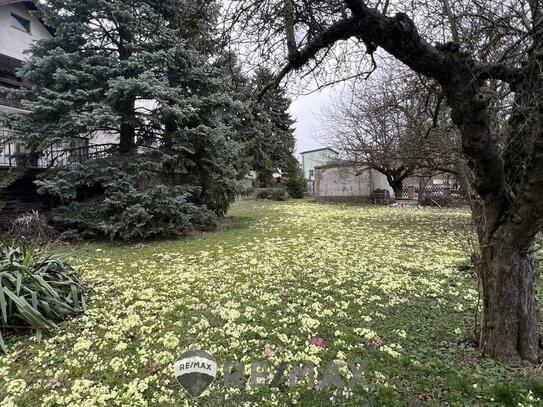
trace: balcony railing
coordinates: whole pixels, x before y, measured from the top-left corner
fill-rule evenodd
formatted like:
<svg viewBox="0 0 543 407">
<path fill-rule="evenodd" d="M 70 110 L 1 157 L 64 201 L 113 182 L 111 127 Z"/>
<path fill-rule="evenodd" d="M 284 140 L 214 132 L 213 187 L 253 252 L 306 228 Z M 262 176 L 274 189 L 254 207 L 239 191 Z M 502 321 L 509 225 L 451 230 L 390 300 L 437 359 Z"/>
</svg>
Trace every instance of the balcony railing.
<svg viewBox="0 0 543 407">
<path fill-rule="evenodd" d="M 60 148 L 52 146 L 41 153 L 34 158 L 28 156 L 21 146 L 13 143 L 0 146 L 0 166 L 6 167 L 13 167 L 23 162 L 32 167 L 41 168 L 61 167 L 74 163 L 82 163 L 90 159 L 107 158 L 114 155 L 118 146 L 117 144 L 100 144 L 70 148 Z"/>
<path fill-rule="evenodd" d="M 8 97 L 6 93 L 0 91 L 0 106 L 5 106 L 18 109 L 25 110 L 25 108 L 19 101 L 15 100 L 12 98 Z"/>
<path fill-rule="evenodd" d="M 31 88 L 29 84 L 21 82 L 17 77 L 14 71 L 0 68 L 0 87 L 5 89 L 0 90 L 0 106 L 5 106 L 24 110 L 24 106 L 17 100 L 9 96 L 6 89 L 26 89 Z"/>
</svg>

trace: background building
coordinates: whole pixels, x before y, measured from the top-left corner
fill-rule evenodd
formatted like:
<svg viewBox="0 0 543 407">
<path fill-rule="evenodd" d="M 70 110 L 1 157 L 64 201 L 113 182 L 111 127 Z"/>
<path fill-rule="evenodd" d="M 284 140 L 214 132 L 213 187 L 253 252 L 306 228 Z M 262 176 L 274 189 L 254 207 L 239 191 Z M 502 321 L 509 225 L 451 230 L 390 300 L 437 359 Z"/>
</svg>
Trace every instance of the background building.
<svg viewBox="0 0 543 407">
<path fill-rule="evenodd" d="M 314 197 L 319 200 L 336 201 L 347 201 L 362 202 L 371 200 L 376 190 L 385 190 L 389 192 L 389 196 L 393 198 L 394 196 L 393 190 L 390 186 L 385 175 L 375 170 L 363 166 L 357 165 L 347 162 L 342 162 L 315 167 Z"/>
<path fill-rule="evenodd" d="M 335 150 L 329 147 L 301 152 L 300 160 L 304 174 L 304 178 L 307 180 L 315 180 L 315 167 L 326 165 L 330 163 L 339 159 L 339 153 Z"/>
<path fill-rule="evenodd" d="M 21 68 L 25 59 L 25 51 L 29 49 L 33 42 L 42 39 L 49 38 L 53 35 L 44 24 L 30 12 L 36 8 L 31 1 L 0 0 L 0 86 L 9 89 L 22 89 L 31 85 L 20 81 L 16 74 L 17 69 Z M 25 154 L 25 147 L 17 143 L 12 143 L 8 145 L 0 145 L 0 166 L 7 166 L 14 165 L 15 157 Z M 27 112 L 20 103 L 7 97 L 6 92 L 0 91 L 0 112 L 19 113 L 24 114 Z M 0 128 L 0 133 L 7 131 Z"/>
</svg>

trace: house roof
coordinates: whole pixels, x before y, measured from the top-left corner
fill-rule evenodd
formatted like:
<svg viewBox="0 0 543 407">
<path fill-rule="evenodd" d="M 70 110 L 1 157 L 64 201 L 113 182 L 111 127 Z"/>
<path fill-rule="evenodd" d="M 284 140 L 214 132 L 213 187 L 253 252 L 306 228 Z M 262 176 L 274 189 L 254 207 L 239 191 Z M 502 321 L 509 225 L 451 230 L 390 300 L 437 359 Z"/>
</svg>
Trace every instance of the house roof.
<svg viewBox="0 0 543 407">
<path fill-rule="evenodd" d="M 322 148 L 310 150 L 305 151 L 300 153 L 301 155 L 315 152 L 324 151 L 328 150 L 333 152 L 337 154 L 339 154 L 339 152 L 329 147 L 326 147 Z"/>
<path fill-rule="evenodd" d="M 367 166 L 367 162 L 361 162 L 355 161 L 357 162 L 350 160 L 338 159 L 322 165 L 316 166 L 315 165 L 315 169 L 331 168 L 336 167 L 352 167 L 363 166 Z"/>
<path fill-rule="evenodd" d="M 15 0 L 0 0 L 0 6 L 3 5 L 7 5 L 17 3 L 25 3 L 25 4 L 29 9 L 34 10 L 36 9 L 35 3 L 31 1 Z"/>
</svg>

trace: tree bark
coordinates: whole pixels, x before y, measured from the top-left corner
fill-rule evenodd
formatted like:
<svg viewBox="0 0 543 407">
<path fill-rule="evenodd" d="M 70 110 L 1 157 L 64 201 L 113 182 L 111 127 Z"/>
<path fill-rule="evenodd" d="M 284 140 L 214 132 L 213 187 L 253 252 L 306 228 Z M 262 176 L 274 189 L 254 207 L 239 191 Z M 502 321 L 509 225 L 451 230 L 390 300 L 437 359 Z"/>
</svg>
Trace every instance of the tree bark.
<svg viewBox="0 0 543 407">
<path fill-rule="evenodd" d="M 122 155 L 128 155 L 135 152 L 136 142 L 136 120 L 135 97 L 131 96 L 127 96 L 123 100 L 119 101 L 119 112 L 121 117 L 120 126 L 120 133 L 119 150 Z M 132 32 L 126 28 L 126 26 L 121 22 L 123 17 L 117 16 L 120 20 L 121 23 L 118 28 L 119 33 L 118 48 L 120 61 L 128 61 L 132 56 L 132 51 L 128 45 L 134 41 L 134 36 Z M 130 77 L 129 69 L 125 67 L 126 71 L 126 78 Z"/>
<path fill-rule="evenodd" d="M 401 179 L 397 180 L 387 176 L 390 185 L 394 192 L 395 196 L 396 199 L 401 198 L 403 194 L 403 179 Z"/>
<path fill-rule="evenodd" d="M 512 367 L 518 366 L 523 358 L 536 363 L 539 359 L 539 335 L 536 290 L 537 275 L 533 256 L 529 249 L 516 247 L 515 238 L 512 234 L 507 235 L 500 233 L 501 237 L 482 249 L 479 271 L 483 290 L 483 310 L 481 330 L 480 345 L 483 352 Z"/>
<path fill-rule="evenodd" d="M 121 154 L 130 154 L 134 152 L 135 148 L 135 144 L 136 134 L 134 122 L 135 122 L 135 100 L 129 100 L 123 104 L 122 109 L 120 109 L 121 116 L 120 131 L 120 136 L 119 149 Z"/>
</svg>

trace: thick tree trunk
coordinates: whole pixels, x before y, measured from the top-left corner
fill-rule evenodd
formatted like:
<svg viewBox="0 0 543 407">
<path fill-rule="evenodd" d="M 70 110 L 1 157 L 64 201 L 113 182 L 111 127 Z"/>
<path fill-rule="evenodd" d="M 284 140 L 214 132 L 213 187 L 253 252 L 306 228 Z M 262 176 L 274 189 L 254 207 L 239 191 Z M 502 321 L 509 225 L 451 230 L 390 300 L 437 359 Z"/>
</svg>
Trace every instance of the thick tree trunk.
<svg viewBox="0 0 543 407">
<path fill-rule="evenodd" d="M 119 102 L 119 113 L 121 117 L 120 128 L 120 133 L 119 150 L 121 154 L 126 157 L 135 152 L 136 144 L 136 120 L 135 97 L 128 97 Z M 132 49 L 126 44 L 131 44 L 134 40 L 134 34 L 125 28 L 129 25 L 124 25 L 123 22 L 124 16 L 116 16 L 120 22 L 118 29 L 119 31 L 119 40 L 118 44 L 119 58 L 122 61 L 128 61 L 132 56 Z M 128 69 L 125 75 L 127 79 L 131 77 L 131 74 Z"/>
<path fill-rule="evenodd" d="M 122 154 L 130 154 L 134 152 L 135 148 L 136 135 L 134 123 L 135 121 L 135 100 L 128 100 L 123 106 L 120 112 L 122 116 L 121 120 L 120 129 L 120 138 L 119 149 Z"/>
<path fill-rule="evenodd" d="M 527 249 L 515 247 L 515 240 L 513 236 L 506 237 L 502 235 L 500 239 L 494 240 L 493 244 L 485 246 L 482 250 L 479 268 L 483 292 L 483 309 L 480 344 L 483 352 L 512 367 L 519 365 L 522 358 L 535 362 L 539 360 L 539 330 L 536 294 L 536 286 L 537 278 L 533 255 Z"/>
<path fill-rule="evenodd" d="M 391 177 L 387 176 L 389 184 L 393 190 L 396 199 L 401 198 L 403 194 L 403 179 L 397 180 L 396 180 Z"/>
</svg>

